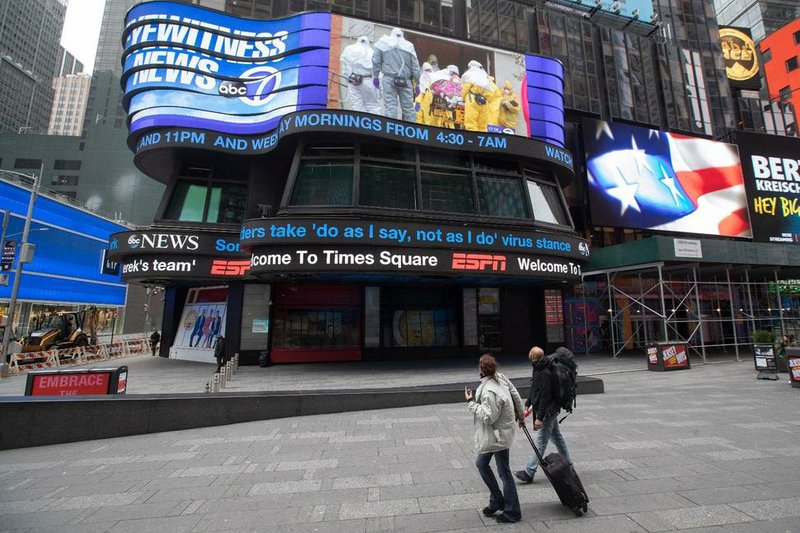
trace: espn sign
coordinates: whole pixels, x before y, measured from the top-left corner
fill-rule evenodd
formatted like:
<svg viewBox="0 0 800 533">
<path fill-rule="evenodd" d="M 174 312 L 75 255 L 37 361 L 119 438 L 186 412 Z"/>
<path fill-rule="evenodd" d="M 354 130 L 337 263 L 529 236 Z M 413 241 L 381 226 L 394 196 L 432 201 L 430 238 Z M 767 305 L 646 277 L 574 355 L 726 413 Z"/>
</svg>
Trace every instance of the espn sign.
<svg viewBox="0 0 800 533">
<path fill-rule="evenodd" d="M 502 272 L 506 271 L 506 255 L 474 253 L 453 253 L 451 269 L 455 270 L 474 271 L 489 271 Z"/>
<path fill-rule="evenodd" d="M 243 276 L 250 270 L 250 260 L 235 260 L 215 259 L 212 263 L 210 274 L 214 275 L 230 277 L 235 276 Z"/>
</svg>

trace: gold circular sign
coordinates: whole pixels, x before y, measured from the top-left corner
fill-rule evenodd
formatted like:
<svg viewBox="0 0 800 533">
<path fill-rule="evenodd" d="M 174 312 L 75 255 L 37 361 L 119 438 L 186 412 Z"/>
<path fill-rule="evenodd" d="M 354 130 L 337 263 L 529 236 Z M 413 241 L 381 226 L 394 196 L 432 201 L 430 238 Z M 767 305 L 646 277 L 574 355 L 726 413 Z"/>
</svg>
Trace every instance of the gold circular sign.
<svg viewBox="0 0 800 533">
<path fill-rule="evenodd" d="M 720 28 L 720 38 L 723 55 L 725 60 L 727 77 L 731 80 L 736 81 L 747 81 L 754 77 L 758 72 L 759 68 L 757 55 L 754 42 L 751 37 L 743 32 L 733 28 Z"/>
</svg>

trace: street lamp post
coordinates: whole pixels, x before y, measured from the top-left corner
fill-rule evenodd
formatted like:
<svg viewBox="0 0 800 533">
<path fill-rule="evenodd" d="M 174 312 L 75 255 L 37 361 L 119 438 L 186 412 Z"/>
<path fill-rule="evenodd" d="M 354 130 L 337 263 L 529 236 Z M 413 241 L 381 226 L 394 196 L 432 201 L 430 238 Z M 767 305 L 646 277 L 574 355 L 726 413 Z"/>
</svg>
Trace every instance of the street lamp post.
<svg viewBox="0 0 800 533">
<path fill-rule="evenodd" d="M 28 247 L 28 240 L 35 201 L 39 185 L 43 176 L 44 164 L 42 163 L 39 175 L 28 176 L 24 174 L 8 171 L 4 171 L 29 178 L 33 177 L 33 182 L 22 235 L 19 258 L 17 262 L 12 290 L 9 302 L 6 324 L 4 331 L 1 350 L 2 358 L 0 365 L 0 375 L 7 375 L 7 366 L 8 348 L 11 338 L 11 330 L 13 326 L 16 305 L 22 271 L 24 255 Z"/>
</svg>

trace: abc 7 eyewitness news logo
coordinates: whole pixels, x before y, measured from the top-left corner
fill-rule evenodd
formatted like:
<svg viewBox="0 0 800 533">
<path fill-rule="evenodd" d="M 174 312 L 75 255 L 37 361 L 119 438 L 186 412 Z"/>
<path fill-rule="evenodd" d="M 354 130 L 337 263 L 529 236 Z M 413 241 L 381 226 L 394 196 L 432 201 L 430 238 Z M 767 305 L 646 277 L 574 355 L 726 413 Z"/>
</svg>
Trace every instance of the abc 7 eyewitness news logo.
<svg viewBox="0 0 800 533">
<path fill-rule="evenodd" d="M 228 80 L 221 82 L 218 88 L 219 94 L 227 98 L 237 98 L 244 103 L 253 106 L 262 106 L 267 104 L 274 96 L 275 91 L 279 88 L 281 79 L 281 72 L 272 67 L 262 65 L 255 67 L 244 72 L 239 80 L 235 81 Z"/>
</svg>

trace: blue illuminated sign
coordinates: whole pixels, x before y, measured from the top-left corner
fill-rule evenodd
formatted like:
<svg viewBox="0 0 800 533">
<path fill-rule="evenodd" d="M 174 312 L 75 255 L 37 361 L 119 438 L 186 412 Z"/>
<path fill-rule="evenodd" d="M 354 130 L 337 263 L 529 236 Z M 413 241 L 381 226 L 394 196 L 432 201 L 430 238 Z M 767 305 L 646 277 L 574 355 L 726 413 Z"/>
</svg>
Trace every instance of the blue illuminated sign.
<svg viewBox="0 0 800 533">
<path fill-rule="evenodd" d="M 24 266 L 20 286 L 19 299 L 27 300 L 107 305 L 125 305 L 126 285 L 121 282 L 120 276 L 101 273 L 103 254 L 108 245 L 109 235 L 128 228 L 44 196 L 39 196 L 36 200 L 28 241 L 36 246 L 34 261 Z M 4 205 L 12 213 L 6 232 L 7 236 L 20 240 L 24 227 L 24 219 L 29 201 L 29 190 L 0 180 L 0 195 L 3 199 Z M 14 274 L 12 270 L 9 286 L 0 286 L 0 299 L 9 299 Z"/>
</svg>

